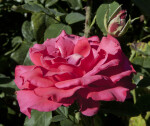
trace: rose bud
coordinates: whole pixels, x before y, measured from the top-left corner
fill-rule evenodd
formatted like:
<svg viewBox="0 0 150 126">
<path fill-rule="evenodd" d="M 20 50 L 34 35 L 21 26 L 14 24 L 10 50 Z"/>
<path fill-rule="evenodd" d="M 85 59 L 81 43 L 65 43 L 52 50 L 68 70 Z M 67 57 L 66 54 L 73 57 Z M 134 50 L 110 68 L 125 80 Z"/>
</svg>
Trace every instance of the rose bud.
<svg viewBox="0 0 150 126">
<path fill-rule="evenodd" d="M 106 20 L 107 12 L 104 20 L 105 24 L 106 31 L 109 32 L 107 33 L 115 37 L 119 37 L 125 34 L 126 33 L 128 28 L 129 28 L 130 24 L 130 18 L 126 24 L 127 11 L 125 10 L 121 10 L 121 6 L 117 9 L 116 10 L 110 18 L 107 24 Z"/>
</svg>

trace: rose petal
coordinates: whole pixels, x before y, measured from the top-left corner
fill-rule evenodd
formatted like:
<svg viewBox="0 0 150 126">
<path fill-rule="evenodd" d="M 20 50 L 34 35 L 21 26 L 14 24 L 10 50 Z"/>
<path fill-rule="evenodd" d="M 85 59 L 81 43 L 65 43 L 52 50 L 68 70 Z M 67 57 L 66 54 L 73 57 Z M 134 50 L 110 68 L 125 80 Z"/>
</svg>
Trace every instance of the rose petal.
<svg viewBox="0 0 150 126">
<path fill-rule="evenodd" d="M 127 94 L 127 93 L 129 90 L 129 89 L 122 87 L 116 87 L 112 88 L 104 90 L 97 92 L 99 91 L 91 92 L 87 95 L 87 98 L 91 98 L 90 97 L 94 100 L 99 100 L 110 101 L 114 100 L 123 102 L 126 98 Z"/>
<path fill-rule="evenodd" d="M 82 55 L 83 57 L 87 57 L 85 56 L 89 55 L 91 48 L 87 38 L 82 38 L 84 39 L 80 39 L 75 46 L 74 50 L 74 54 L 75 53 Z"/>
<path fill-rule="evenodd" d="M 46 112 L 55 110 L 62 105 L 61 103 L 57 103 L 49 100 L 47 98 L 36 96 L 38 95 L 35 95 L 34 91 L 28 90 L 20 90 L 22 91 L 17 91 L 17 99 L 20 107 L 20 111 L 26 115 L 30 118 L 31 116 L 31 109 L 35 109 L 39 111 L 43 111 Z"/>
<path fill-rule="evenodd" d="M 39 96 L 46 97 L 50 97 L 53 101 L 57 101 L 58 102 L 65 98 L 68 98 L 74 95 L 76 91 L 82 88 L 82 86 L 80 86 L 76 87 L 67 89 L 59 89 L 55 87 L 43 88 L 37 88 L 34 90 L 37 95 Z"/>
<path fill-rule="evenodd" d="M 55 82 L 53 78 L 54 77 L 45 77 L 44 75 L 47 71 L 44 69 L 40 67 L 35 67 L 34 69 L 26 72 L 20 75 L 24 80 L 24 82 L 28 81 L 33 85 L 40 87 L 46 87 L 53 86 Z"/>
<path fill-rule="evenodd" d="M 66 72 L 70 73 L 75 77 L 73 78 L 77 78 L 83 76 L 85 72 L 80 68 L 70 64 L 62 64 L 58 66 L 58 70 L 60 70 L 62 72 Z"/>
<path fill-rule="evenodd" d="M 121 73 L 114 75 L 110 77 L 113 82 L 115 83 L 120 80 L 124 77 L 129 76 L 132 74 L 132 71 L 130 70 L 122 72 Z"/>
<path fill-rule="evenodd" d="M 29 82 L 25 83 L 24 84 L 24 80 L 21 76 L 22 74 L 27 72 L 33 70 L 35 66 L 26 66 L 18 65 L 15 69 L 15 80 L 14 81 L 19 89 L 21 89 L 28 88 L 29 84 Z"/>
<path fill-rule="evenodd" d="M 80 110 L 82 114 L 88 116 L 92 116 L 96 114 L 98 112 L 99 108 L 99 102 L 95 101 L 94 101 L 91 99 L 85 99 L 81 97 L 80 98 L 79 96 L 78 101 L 80 105 Z"/>
<path fill-rule="evenodd" d="M 56 44 L 56 45 L 60 52 L 62 57 L 63 57 L 63 58 L 68 56 L 72 54 L 73 54 L 74 44 L 73 45 L 72 41 L 67 40 L 62 37 L 60 37 Z"/>
<path fill-rule="evenodd" d="M 40 44 L 36 44 L 31 48 L 29 49 L 29 53 L 31 61 L 36 65 L 38 66 L 42 66 L 41 61 L 41 56 L 47 55 L 46 47 L 44 45 Z"/>
<path fill-rule="evenodd" d="M 73 65 L 77 65 L 76 66 L 80 63 L 80 61 L 83 57 L 81 55 L 77 54 L 73 54 L 67 57 L 67 59 L 68 63 Z"/>
<path fill-rule="evenodd" d="M 95 42 L 99 44 L 100 42 L 99 37 L 97 36 L 91 36 L 93 37 L 89 37 L 88 40 L 90 42 Z"/>
<path fill-rule="evenodd" d="M 66 88 L 76 86 L 81 86 L 81 79 L 79 78 L 75 79 L 72 79 L 68 80 L 55 83 L 55 86 L 58 88 Z"/>
<path fill-rule="evenodd" d="M 121 48 L 119 42 L 118 43 L 117 39 L 113 38 L 112 36 L 108 35 L 107 37 L 103 37 L 100 43 L 98 50 L 104 49 L 102 50 L 104 50 L 109 54 L 115 55 L 120 49 L 121 51 Z"/>
</svg>

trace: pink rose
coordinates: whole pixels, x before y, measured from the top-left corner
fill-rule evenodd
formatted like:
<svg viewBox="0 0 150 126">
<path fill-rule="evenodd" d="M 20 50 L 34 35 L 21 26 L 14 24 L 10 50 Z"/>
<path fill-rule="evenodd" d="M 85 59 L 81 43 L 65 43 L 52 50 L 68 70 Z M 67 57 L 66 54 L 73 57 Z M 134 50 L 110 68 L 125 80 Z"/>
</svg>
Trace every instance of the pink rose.
<svg viewBox="0 0 150 126">
<path fill-rule="evenodd" d="M 68 35 L 64 31 L 56 38 L 48 39 L 42 44 L 35 44 L 30 50 L 30 57 L 34 65 L 30 66 L 24 66 L 20 65 L 16 67 L 15 72 L 15 82 L 18 87 L 21 91 L 17 91 L 17 100 L 18 100 L 21 112 L 25 114 L 30 118 L 32 109 L 35 109 L 39 111 L 51 111 L 55 110 L 62 105 L 64 106 L 68 106 L 72 104 L 76 101 L 80 104 L 80 110 L 84 115 L 91 116 L 97 113 L 99 106 L 100 100 L 106 101 L 110 101 L 114 100 L 123 102 L 129 95 L 129 91 L 135 87 L 131 80 L 132 79 L 132 75 L 135 71 L 132 66 L 127 57 L 123 53 L 119 43 L 116 39 L 111 36 L 103 37 L 100 43 L 98 36 L 94 36 L 89 38 L 81 37 L 73 35 Z"/>
</svg>

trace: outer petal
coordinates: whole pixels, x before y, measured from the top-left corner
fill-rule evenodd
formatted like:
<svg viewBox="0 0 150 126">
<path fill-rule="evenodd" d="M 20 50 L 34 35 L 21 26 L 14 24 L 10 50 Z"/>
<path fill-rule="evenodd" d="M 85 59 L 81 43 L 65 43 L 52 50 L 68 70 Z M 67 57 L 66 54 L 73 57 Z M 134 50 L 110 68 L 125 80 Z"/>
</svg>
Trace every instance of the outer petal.
<svg viewBox="0 0 150 126">
<path fill-rule="evenodd" d="M 99 108 L 99 102 L 98 101 L 94 101 L 91 99 L 85 99 L 81 97 L 77 99 L 79 100 L 78 101 L 80 105 L 80 110 L 82 114 L 88 116 L 92 116 L 96 114 L 98 112 Z"/>
<path fill-rule="evenodd" d="M 82 88 L 82 86 L 77 86 L 77 87 L 66 89 L 60 89 L 55 87 L 45 88 L 37 88 L 34 90 L 35 92 L 38 96 L 47 97 L 48 98 L 49 97 L 54 101 L 60 102 L 62 99 L 72 97 L 75 93 L 76 91 Z"/>
<path fill-rule="evenodd" d="M 20 107 L 20 111 L 26 115 L 30 118 L 31 116 L 31 109 L 35 109 L 39 111 L 44 111 L 46 112 L 55 110 L 62 105 L 61 103 L 57 103 L 49 100 L 47 98 L 36 96 L 38 95 L 35 95 L 34 91 L 28 90 L 24 90 L 20 91 L 17 91 L 17 99 Z"/>
<path fill-rule="evenodd" d="M 123 102 L 126 98 L 127 97 L 127 93 L 129 90 L 129 89 L 122 87 L 116 87 L 112 88 L 104 90 L 100 90 L 99 92 L 97 91 L 93 92 L 95 91 L 89 93 L 87 96 L 87 98 L 91 98 L 90 97 L 94 100 L 99 100 L 110 101 L 114 100 Z"/>
<path fill-rule="evenodd" d="M 100 41 L 98 36 L 93 36 L 91 37 L 90 38 L 89 36 L 88 41 L 92 43 L 93 42 L 99 43 Z"/>
<path fill-rule="evenodd" d="M 31 48 L 30 48 L 29 52 L 30 58 L 33 63 L 38 66 L 42 66 L 41 60 L 41 56 L 47 55 L 46 47 L 44 45 L 40 44 L 36 44 Z"/>
<path fill-rule="evenodd" d="M 21 89 L 28 88 L 29 87 L 29 83 L 24 83 L 24 80 L 21 76 L 22 74 L 27 72 L 33 70 L 35 66 L 26 66 L 18 65 L 15 69 L 15 80 L 14 80 L 18 88 Z"/>
<path fill-rule="evenodd" d="M 27 81 L 31 83 L 33 85 L 39 87 L 46 87 L 53 86 L 55 82 L 53 78 L 54 77 L 46 77 L 43 75 L 47 72 L 44 68 L 38 67 L 34 67 L 34 69 L 26 72 L 20 75 L 23 79 L 25 83 L 26 81 L 27 83 Z"/>
<path fill-rule="evenodd" d="M 98 51 L 99 50 L 103 49 L 104 50 L 109 54 L 115 55 L 120 49 L 121 51 L 121 48 L 119 42 L 118 43 L 117 39 L 113 38 L 112 36 L 108 35 L 107 37 L 103 37 L 99 46 L 99 47 Z"/>
</svg>

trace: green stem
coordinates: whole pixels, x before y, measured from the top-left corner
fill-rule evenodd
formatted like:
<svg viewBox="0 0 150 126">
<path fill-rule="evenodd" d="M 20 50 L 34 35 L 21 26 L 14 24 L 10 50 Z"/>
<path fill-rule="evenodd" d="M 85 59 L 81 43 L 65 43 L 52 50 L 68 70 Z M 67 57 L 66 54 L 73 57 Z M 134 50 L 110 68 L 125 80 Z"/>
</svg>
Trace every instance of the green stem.
<svg viewBox="0 0 150 126">
<path fill-rule="evenodd" d="M 140 38 L 140 42 L 148 38 L 150 38 L 150 35 L 148 35 L 146 36 L 141 39 Z"/>
<path fill-rule="evenodd" d="M 95 23 L 96 19 L 96 14 L 90 26 L 90 30 L 92 27 Z"/>
<path fill-rule="evenodd" d="M 132 19 L 131 22 L 132 23 L 135 21 L 140 19 L 140 17 L 135 17 L 137 18 Z"/>
<path fill-rule="evenodd" d="M 90 30 L 91 18 L 91 12 L 92 4 L 92 0 L 87 0 L 87 6 L 85 7 L 86 13 L 85 25 L 84 34 L 85 37 L 89 37 Z"/>
</svg>

